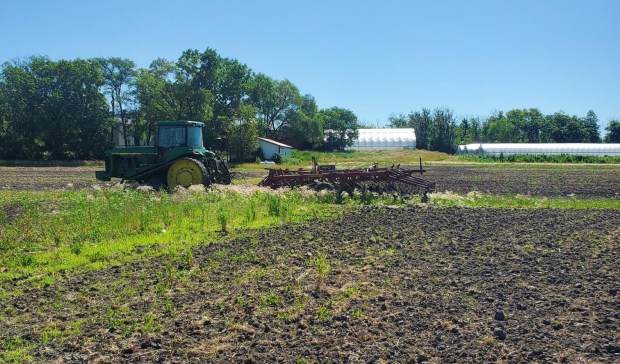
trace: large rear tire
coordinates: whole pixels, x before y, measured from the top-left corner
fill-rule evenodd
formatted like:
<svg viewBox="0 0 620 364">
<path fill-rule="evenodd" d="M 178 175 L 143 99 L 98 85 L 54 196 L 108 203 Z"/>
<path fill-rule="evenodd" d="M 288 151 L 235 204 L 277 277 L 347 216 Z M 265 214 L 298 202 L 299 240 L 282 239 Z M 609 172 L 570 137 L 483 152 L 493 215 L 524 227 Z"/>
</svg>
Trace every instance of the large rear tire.
<svg viewBox="0 0 620 364">
<path fill-rule="evenodd" d="M 202 184 L 206 186 L 209 184 L 209 175 L 203 163 L 195 159 L 189 158 L 182 158 L 173 163 L 169 168 L 167 174 L 167 183 L 169 188 L 173 189 L 178 186 L 186 188 L 192 185 L 197 185 Z"/>
</svg>

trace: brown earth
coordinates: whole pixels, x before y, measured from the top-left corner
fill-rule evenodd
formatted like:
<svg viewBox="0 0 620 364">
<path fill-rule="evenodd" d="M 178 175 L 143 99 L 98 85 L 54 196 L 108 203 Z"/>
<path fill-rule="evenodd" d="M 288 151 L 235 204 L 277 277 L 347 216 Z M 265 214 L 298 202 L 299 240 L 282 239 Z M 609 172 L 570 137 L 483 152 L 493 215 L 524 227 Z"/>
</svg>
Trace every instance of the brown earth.
<svg viewBox="0 0 620 364">
<path fill-rule="evenodd" d="M 98 183 L 95 177 L 95 171 L 103 169 L 101 167 L 0 167 L 0 190 L 20 190 L 30 191 L 53 190 L 59 190 L 73 188 L 86 188 Z"/>
<path fill-rule="evenodd" d="M 620 198 L 620 166 L 567 165 L 480 165 L 433 165 L 427 168 L 428 172 L 423 177 L 436 182 L 437 191 L 451 191 L 459 193 L 474 191 L 486 192 L 494 194 L 518 194 L 553 197 L 563 196 L 590 197 L 607 197 Z M 84 188 L 101 183 L 95 179 L 94 172 L 102 167 L 0 167 L 0 190 L 55 190 L 73 188 Z M 240 175 L 246 178 L 254 178 L 266 176 L 264 169 L 254 171 L 241 171 Z M 236 183 L 244 183 L 244 178 L 239 178 Z"/>
<path fill-rule="evenodd" d="M 259 362 L 444 363 L 617 362 L 620 358 L 620 282 L 620 210 L 528 210 L 410 207 L 395 209 L 367 207 L 334 221 L 318 222 L 245 233 L 243 237 L 220 240 L 172 258 L 152 258 L 136 263 L 84 274 L 65 274 L 49 287 L 33 289 L 21 281 L 3 283 L 8 294 L 0 304 L 0 341 L 18 337 L 34 346 L 31 352 L 36 362 L 187 362 L 248 363 Z M 317 270 L 313 261 L 319 252 L 325 253 L 331 269 L 317 291 Z"/>
<path fill-rule="evenodd" d="M 436 182 L 438 191 L 444 191 L 448 190 L 459 193 L 465 193 L 473 191 L 495 194 L 520 194 L 536 196 L 558 197 L 573 195 L 580 197 L 609 197 L 620 198 L 620 166 L 592 165 L 525 165 L 521 164 L 503 165 L 483 165 L 435 165 L 428 167 L 428 173 L 423 174 L 425 178 Z"/>
</svg>

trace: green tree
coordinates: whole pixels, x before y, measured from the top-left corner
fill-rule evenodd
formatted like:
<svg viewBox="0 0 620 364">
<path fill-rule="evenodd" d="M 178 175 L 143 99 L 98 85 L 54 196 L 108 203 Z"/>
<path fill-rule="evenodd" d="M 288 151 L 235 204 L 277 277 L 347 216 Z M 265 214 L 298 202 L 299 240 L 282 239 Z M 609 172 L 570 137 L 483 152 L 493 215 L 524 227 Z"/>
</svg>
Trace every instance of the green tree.
<svg viewBox="0 0 620 364">
<path fill-rule="evenodd" d="M 605 129 L 607 133 L 604 139 L 605 143 L 620 143 L 620 121 L 618 120 L 611 120 L 608 125 Z"/>
<path fill-rule="evenodd" d="M 235 121 L 228 125 L 229 130 L 227 132 L 228 137 L 229 151 L 235 160 L 242 162 L 254 156 L 254 152 L 258 149 L 258 143 L 257 139 L 258 125 L 254 118 L 255 111 L 252 105 L 246 103 L 241 106 L 240 113 L 240 117 Z"/>
<path fill-rule="evenodd" d="M 388 118 L 388 122 L 391 128 L 405 128 L 409 127 L 408 123 L 408 119 L 406 115 L 402 114 L 398 114 L 400 115 L 392 115 Z"/>
<path fill-rule="evenodd" d="M 434 150 L 449 153 L 453 153 L 456 147 L 456 122 L 453 111 L 447 108 L 436 108 L 433 112 L 433 118 L 431 138 L 431 150 Z"/>
<path fill-rule="evenodd" d="M 323 122 L 323 114 L 319 112 L 317 103 L 311 95 L 307 94 L 302 97 L 301 107 L 296 110 L 291 110 L 286 117 L 288 124 L 283 130 L 284 138 L 290 144 L 300 149 L 317 149 L 321 147 L 324 141 Z"/>
<path fill-rule="evenodd" d="M 213 95 L 207 90 L 197 86 L 192 75 L 182 71 L 176 64 L 163 59 L 154 60 L 148 70 L 140 69 L 136 82 L 137 96 L 140 106 L 140 121 L 137 125 L 145 135 L 145 139 L 149 141 L 158 120 L 210 120 L 212 116 Z"/>
<path fill-rule="evenodd" d="M 125 147 L 129 145 L 129 137 L 130 133 L 129 128 L 128 105 L 131 101 L 131 95 L 134 94 L 135 80 L 137 74 L 135 62 L 130 60 L 117 57 L 99 58 L 97 60 L 101 67 L 106 87 L 109 93 L 111 108 L 111 116 L 120 118 L 123 138 Z"/>
<path fill-rule="evenodd" d="M 511 142 L 536 143 L 540 142 L 541 132 L 541 128 L 543 120 L 543 115 L 537 108 L 532 108 L 528 109 L 514 109 L 507 112 L 506 115 L 507 124 L 514 127 L 512 138 L 509 138 Z"/>
<path fill-rule="evenodd" d="M 557 112 L 553 114 L 545 116 L 545 129 L 543 133 L 547 142 L 564 143 L 576 143 L 589 142 L 591 137 L 584 120 L 574 116 L 570 116 L 562 112 Z"/>
<path fill-rule="evenodd" d="M 589 110 L 585 118 L 585 127 L 587 132 L 589 136 L 589 142 L 596 143 L 600 143 L 601 139 L 599 125 L 597 116 L 593 110 Z"/>
<path fill-rule="evenodd" d="M 516 136 L 516 132 L 517 128 L 501 111 L 499 113 L 490 117 L 489 118 L 486 123 L 486 138 L 489 142 L 498 143 L 506 143 L 517 142 Z"/>
<path fill-rule="evenodd" d="M 480 132 L 480 122 L 478 118 L 463 118 L 460 123 L 457 127 L 455 133 L 455 144 L 467 144 L 481 141 Z"/>
<path fill-rule="evenodd" d="M 177 63 L 178 67 L 188 80 L 192 80 L 195 87 L 207 91 L 212 97 L 210 108 L 212 111 L 210 119 L 206 119 L 205 136 L 205 144 L 214 146 L 218 144 L 218 140 L 227 138 L 228 125 L 240 118 L 242 105 L 247 101 L 251 78 L 251 70 L 245 65 L 234 59 L 223 58 L 213 49 L 207 48 L 203 53 L 196 50 L 188 50 L 184 52 Z"/>
<path fill-rule="evenodd" d="M 413 112 L 409 114 L 408 126 L 415 129 L 416 139 L 416 145 L 417 149 L 431 150 L 431 142 L 433 131 L 433 120 L 431 110 L 424 107 L 421 112 Z"/>
<path fill-rule="evenodd" d="M 288 80 L 277 81 L 259 73 L 253 77 L 251 84 L 250 101 L 256 108 L 259 121 L 264 125 L 268 137 L 276 139 L 283 139 L 283 130 L 289 126 L 290 118 L 295 115 L 302 103 L 302 98 L 297 87 Z"/>
<path fill-rule="evenodd" d="M 102 157 L 106 146 L 104 134 L 109 127 L 105 99 L 98 91 L 104 82 L 96 62 L 86 60 L 62 61 L 54 62 L 45 57 L 36 56 L 24 61 L 3 64 L 0 91 L 3 107 L 2 115 L 4 135 L 4 158 L 35 159 L 89 159 Z"/>
<path fill-rule="evenodd" d="M 323 124 L 325 136 L 325 142 L 323 146 L 325 150 L 343 150 L 347 147 L 353 145 L 354 140 L 358 137 L 359 133 L 358 131 L 359 127 L 356 115 L 350 110 L 337 107 L 333 107 L 328 109 L 324 109 L 320 111 L 323 118 Z"/>
</svg>

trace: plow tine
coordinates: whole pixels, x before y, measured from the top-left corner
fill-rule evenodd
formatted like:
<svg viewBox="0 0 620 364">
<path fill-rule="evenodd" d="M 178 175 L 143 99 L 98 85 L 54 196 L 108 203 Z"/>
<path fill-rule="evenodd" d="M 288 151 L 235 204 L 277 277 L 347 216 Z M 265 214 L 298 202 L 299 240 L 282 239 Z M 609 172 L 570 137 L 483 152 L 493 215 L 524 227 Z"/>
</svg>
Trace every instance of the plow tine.
<svg viewBox="0 0 620 364">
<path fill-rule="evenodd" d="M 435 187 L 435 183 L 426 180 L 418 177 L 407 175 L 401 172 L 394 171 L 390 171 L 390 178 L 406 184 L 424 188 L 428 191 L 432 191 Z"/>
</svg>

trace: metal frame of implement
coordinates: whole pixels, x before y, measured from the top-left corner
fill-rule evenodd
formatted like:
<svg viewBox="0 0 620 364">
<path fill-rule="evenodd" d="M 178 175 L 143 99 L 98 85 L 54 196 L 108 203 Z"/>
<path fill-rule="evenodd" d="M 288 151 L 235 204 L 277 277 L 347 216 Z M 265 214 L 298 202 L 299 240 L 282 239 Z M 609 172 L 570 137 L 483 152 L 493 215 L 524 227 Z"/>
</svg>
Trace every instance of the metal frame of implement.
<svg viewBox="0 0 620 364">
<path fill-rule="evenodd" d="M 433 191 L 436 183 L 411 175 L 416 172 L 422 175 L 425 171 L 422 167 L 421 158 L 419 169 L 408 170 L 400 168 L 400 165 L 381 168 L 375 163 L 372 167 L 360 169 L 354 169 L 336 170 L 334 165 L 319 166 L 314 157 L 312 163 L 312 168 L 308 170 L 301 169 L 297 170 L 267 168 L 270 172 L 258 185 L 272 187 L 272 188 L 309 186 L 318 190 L 329 189 L 351 192 L 355 189 L 367 189 L 379 192 L 391 192 L 399 190 L 395 187 L 395 181 L 410 187 L 417 188 L 425 193 Z"/>
</svg>

